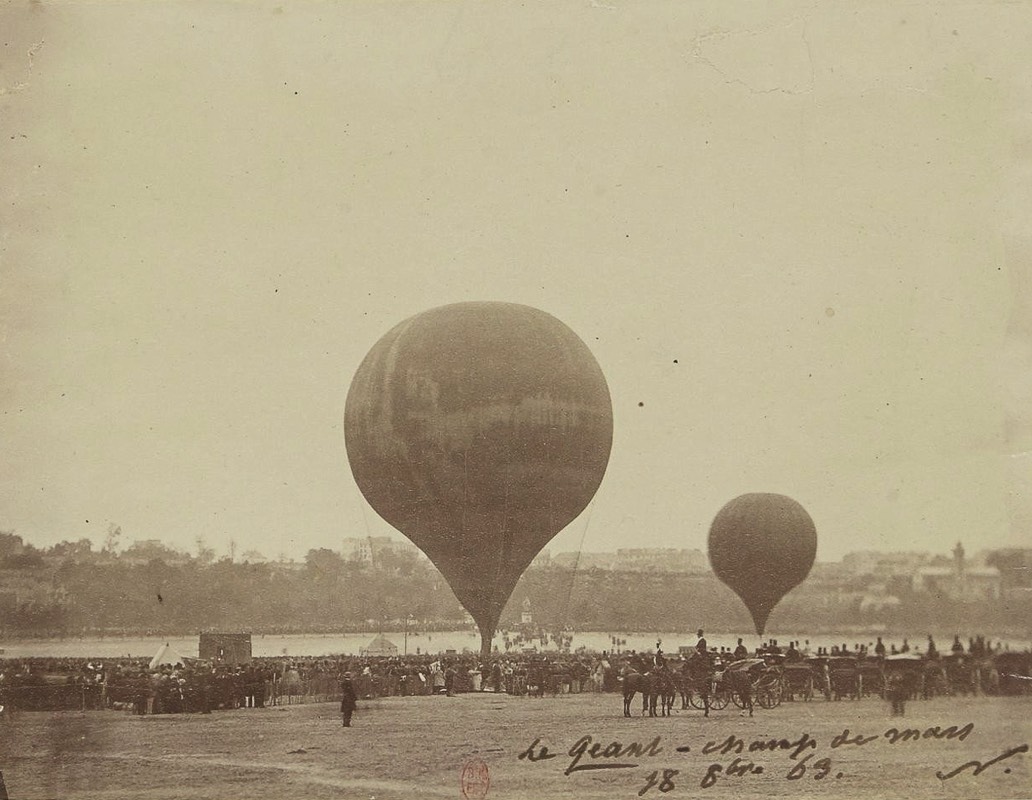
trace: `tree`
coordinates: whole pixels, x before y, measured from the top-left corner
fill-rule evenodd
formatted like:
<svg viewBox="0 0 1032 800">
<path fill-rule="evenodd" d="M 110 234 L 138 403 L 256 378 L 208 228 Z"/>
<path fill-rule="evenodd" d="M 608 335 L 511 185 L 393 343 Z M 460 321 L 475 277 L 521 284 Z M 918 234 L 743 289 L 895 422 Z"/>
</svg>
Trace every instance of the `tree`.
<svg viewBox="0 0 1032 800">
<path fill-rule="evenodd" d="M 210 564 L 214 561 L 215 555 L 214 549 L 207 547 L 203 536 L 198 536 L 195 541 L 197 549 L 197 560 L 204 565 Z"/>
<path fill-rule="evenodd" d="M 389 548 L 383 548 L 377 555 L 377 567 L 384 572 L 406 576 L 411 576 L 419 563 L 418 557 L 411 552 Z"/>
<path fill-rule="evenodd" d="M 25 546 L 21 536 L 16 535 L 13 531 L 0 531 L 0 558 L 5 558 L 9 556 L 21 554 Z"/>
<path fill-rule="evenodd" d="M 93 555 L 92 547 L 93 545 L 91 540 L 87 538 L 83 538 L 75 542 L 68 541 L 66 540 L 52 546 L 47 552 L 48 555 L 76 560 L 86 561 L 90 560 Z"/>
<path fill-rule="evenodd" d="M 103 552 L 113 554 L 117 548 L 118 542 L 122 534 L 121 527 L 113 523 L 110 523 L 106 534 Z"/>
<path fill-rule="evenodd" d="M 330 578 L 338 578 L 344 570 L 344 559 L 336 552 L 326 548 L 310 549 L 305 558 L 307 570 L 321 577 Z"/>
<path fill-rule="evenodd" d="M 154 540 L 135 541 L 121 553 L 121 558 L 146 563 L 155 560 L 167 562 L 174 562 L 182 558 L 182 554 L 173 548 Z"/>
<path fill-rule="evenodd" d="M 9 555 L 2 560 L 2 566 L 7 569 L 37 569 L 45 566 L 41 553 L 35 548 L 28 544 L 22 552 L 14 555 Z"/>
</svg>

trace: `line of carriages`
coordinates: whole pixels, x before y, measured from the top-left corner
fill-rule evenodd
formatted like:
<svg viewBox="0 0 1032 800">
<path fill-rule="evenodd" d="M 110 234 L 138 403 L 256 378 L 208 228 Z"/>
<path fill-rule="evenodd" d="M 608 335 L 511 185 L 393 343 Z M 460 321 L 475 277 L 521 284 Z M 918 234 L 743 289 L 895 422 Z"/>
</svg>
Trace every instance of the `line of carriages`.
<svg viewBox="0 0 1032 800">
<path fill-rule="evenodd" d="M 885 699 L 887 686 L 894 681 L 902 685 L 906 698 L 914 700 L 945 696 L 1032 694 L 1032 653 L 1002 653 L 980 659 L 964 655 L 950 655 L 932 659 L 914 654 L 906 654 L 857 658 L 852 656 L 813 656 L 790 662 L 784 655 L 769 655 L 751 660 L 747 668 L 751 679 L 754 700 L 762 707 L 772 708 L 784 701 L 809 701 L 821 696 L 827 701 L 856 700 L 874 696 Z M 718 701 L 710 707 L 731 701 L 743 706 L 734 693 L 722 689 L 719 678 L 712 690 Z M 690 701 L 701 708 L 701 700 L 697 698 Z"/>
</svg>

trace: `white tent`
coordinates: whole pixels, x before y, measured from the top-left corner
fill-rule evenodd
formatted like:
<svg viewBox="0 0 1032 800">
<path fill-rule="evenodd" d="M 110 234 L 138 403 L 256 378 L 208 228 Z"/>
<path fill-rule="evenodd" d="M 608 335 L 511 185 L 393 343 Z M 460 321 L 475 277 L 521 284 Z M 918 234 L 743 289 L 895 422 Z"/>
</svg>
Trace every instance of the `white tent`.
<svg viewBox="0 0 1032 800">
<path fill-rule="evenodd" d="M 149 669 L 154 670 L 163 665 L 187 664 L 187 658 L 181 655 L 167 643 L 161 646 L 149 664 Z"/>
<path fill-rule="evenodd" d="M 396 645 L 384 636 L 380 634 L 373 639 L 368 646 L 361 651 L 361 655 L 368 656 L 398 656 L 398 649 Z"/>
</svg>

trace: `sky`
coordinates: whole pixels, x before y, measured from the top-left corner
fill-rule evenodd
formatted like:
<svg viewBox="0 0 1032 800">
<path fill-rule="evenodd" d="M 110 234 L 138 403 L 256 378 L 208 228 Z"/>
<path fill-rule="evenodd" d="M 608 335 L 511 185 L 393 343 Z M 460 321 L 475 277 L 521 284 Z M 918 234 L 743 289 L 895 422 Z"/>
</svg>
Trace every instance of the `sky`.
<svg viewBox="0 0 1032 800">
<path fill-rule="evenodd" d="M 1032 544 L 1032 126 L 1032 10 L 1027 4 L 632 4 L 614 0 L 534 3 L 26 3 L 0 8 L 0 525 L 39 547 L 90 536 L 99 546 L 111 524 L 121 526 L 123 543 L 154 538 L 193 552 L 200 536 L 210 548 L 293 558 L 352 536 L 396 535 L 363 501 L 346 462 L 342 417 L 349 381 L 369 348 L 396 323 L 427 308 L 464 300 L 501 300 L 533 305 L 560 318 L 589 345 L 609 382 L 615 436 L 608 471 L 591 506 L 550 544 L 551 551 L 705 546 L 710 521 L 727 500 L 753 490 L 785 493 L 806 506 L 818 529 L 818 560 L 835 560 L 854 550 L 969 550 Z"/>
</svg>

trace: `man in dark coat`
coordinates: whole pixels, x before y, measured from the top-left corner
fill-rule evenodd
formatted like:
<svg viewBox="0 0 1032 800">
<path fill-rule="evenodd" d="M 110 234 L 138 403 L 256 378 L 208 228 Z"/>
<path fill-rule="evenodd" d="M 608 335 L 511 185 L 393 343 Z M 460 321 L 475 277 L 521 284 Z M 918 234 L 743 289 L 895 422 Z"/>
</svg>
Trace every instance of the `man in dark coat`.
<svg viewBox="0 0 1032 800">
<path fill-rule="evenodd" d="M 886 699 L 890 700 L 892 716 L 903 716 L 905 711 L 905 702 L 908 694 L 905 675 L 902 671 L 894 670 L 885 680 L 885 686 L 884 690 Z"/>
<path fill-rule="evenodd" d="M 352 682 L 352 677 L 350 672 L 346 672 L 343 677 L 341 685 L 342 691 L 342 697 L 340 709 L 342 714 L 342 721 L 343 727 L 350 727 L 351 723 L 352 715 L 356 707 L 356 703 L 357 697 Z"/>
</svg>

